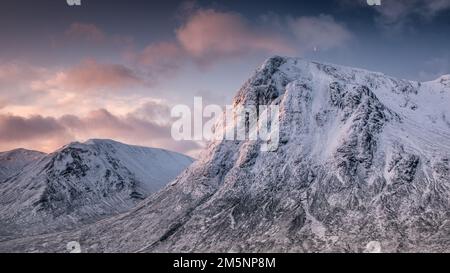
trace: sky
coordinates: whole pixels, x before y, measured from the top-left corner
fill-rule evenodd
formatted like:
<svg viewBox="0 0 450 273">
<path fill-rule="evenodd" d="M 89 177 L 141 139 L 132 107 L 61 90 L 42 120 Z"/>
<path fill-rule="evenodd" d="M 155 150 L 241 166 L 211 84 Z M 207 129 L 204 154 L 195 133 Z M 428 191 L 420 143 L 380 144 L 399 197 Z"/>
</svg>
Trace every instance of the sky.
<svg viewBox="0 0 450 273">
<path fill-rule="evenodd" d="M 129 0 L 81 0 L 81 6 L 69 6 L 66 0 L 2 0 L 0 11 L 0 151 L 11 150 L 19 147 L 50 152 L 72 141 L 84 141 L 90 138 L 109 138 L 131 144 L 165 148 L 195 156 L 202 147 L 202 143 L 186 141 L 177 142 L 171 138 L 170 130 L 173 120 L 170 116 L 170 108 L 178 104 L 193 105 L 193 96 L 201 96 L 205 104 L 229 105 L 235 93 L 243 83 L 265 59 L 273 55 L 294 56 L 312 60 L 363 68 L 410 80 L 425 81 L 450 73 L 450 0 L 381 0 L 381 6 L 369 6 L 366 0 L 325 0 L 321 1 L 293 0 L 225 0 L 221 1 Z"/>
</svg>

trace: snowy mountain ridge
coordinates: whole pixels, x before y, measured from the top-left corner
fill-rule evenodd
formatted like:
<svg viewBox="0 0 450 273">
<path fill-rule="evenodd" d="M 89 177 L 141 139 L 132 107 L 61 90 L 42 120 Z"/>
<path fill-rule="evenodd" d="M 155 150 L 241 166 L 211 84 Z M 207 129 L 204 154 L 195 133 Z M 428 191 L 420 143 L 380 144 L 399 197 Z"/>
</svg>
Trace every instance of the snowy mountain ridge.
<svg viewBox="0 0 450 273">
<path fill-rule="evenodd" d="M 45 233 L 50 231 L 76 227 L 83 223 L 87 223 L 128 210 L 150 194 L 158 190 L 175 177 L 192 162 L 192 158 L 179 154 L 159 149 L 127 145 L 111 140 L 92 139 L 84 143 L 75 142 L 69 144 L 46 156 L 42 156 L 36 161 L 26 166 L 22 171 L 0 183 L 0 221 L 3 225 L 0 229 L 0 237 L 9 237 Z"/>
<path fill-rule="evenodd" d="M 84 252 L 363 252 L 375 245 L 383 252 L 448 252 L 450 248 L 450 129 L 449 116 L 450 93 L 445 76 L 437 80 L 424 83 L 397 79 L 379 73 L 334 65 L 276 56 L 267 60 L 242 87 L 233 100 L 233 106 L 276 104 L 280 106 L 280 145 L 275 152 L 263 152 L 259 149 L 260 141 L 212 141 L 196 162 L 171 183 L 127 213 L 73 231 L 14 240 L 0 243 L 0 251 L 21 251 L 34 252 L 51 251 L 64 252 L 68 241 L 78 241 Z"/>
</svg>

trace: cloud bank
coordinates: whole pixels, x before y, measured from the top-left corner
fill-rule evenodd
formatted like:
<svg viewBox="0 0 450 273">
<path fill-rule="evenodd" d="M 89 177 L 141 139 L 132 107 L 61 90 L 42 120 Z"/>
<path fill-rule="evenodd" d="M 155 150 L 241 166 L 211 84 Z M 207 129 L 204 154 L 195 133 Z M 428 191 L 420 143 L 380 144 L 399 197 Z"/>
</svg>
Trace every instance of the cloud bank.
<svg viewBox="0 0 450 273">
<path fill-rule="evenodd" d="M 60 117 L 44 117 L 40 115 L 34 115 L 26 117 L 10 114 L 0 114 L 0 150 L 7 150 L 11 147 L 22 147 L 50 152 L 74 140 L 86 140 L 90 138 L 107 138 L 134 144 L 155 147 L 159 147 L 192 155 L 196 155 L 200 147 L 198 143 L 190 141 L 176 142 L 170 136 L 170 129 L 171 123 L 167 120 L 156 118 L 160 116 L 168 117 L 170 114 L 168 106 L 153 101 L 142 105 L 134 111 L 123 115 L 116 115 L 105 109 L 98 109 L 90 112 L 86 115 L 81 117 L 73 115 L 64 115 Z"/>
<path fill-rule="evenodd" d="M 143 84 L 143 80 L 132 69 L 120 64 L 103 64 L 92 59 L 83 61 L 80 65 L 56 73 L 48 79 L 39 81 L 34 81 L 31 87 L 35 90 L 43 90 L 58 89 L 71 92 L 90 92 L 106 90 L 109 91 L 115 91 L 141 84 Z"/>
<path fill-rule="evenodd" d="M 295 51 L 293 44 L 285 37 L 273 31 L 268 31 L 262 27 L 254 26 L 243 17 L 237 13 L 225 12 L 220 12 L 209 9 L 207 10 L 199 10 L 192 14 L 184 24 L 176 30 L 176 35 L 179 42 L 183 49 L 195 59 L 207 61 L 212 58 L 241 56 L 250 52 L 262 52 L 270 54 L 279 53 L 293 54 Z"/>
</svg>

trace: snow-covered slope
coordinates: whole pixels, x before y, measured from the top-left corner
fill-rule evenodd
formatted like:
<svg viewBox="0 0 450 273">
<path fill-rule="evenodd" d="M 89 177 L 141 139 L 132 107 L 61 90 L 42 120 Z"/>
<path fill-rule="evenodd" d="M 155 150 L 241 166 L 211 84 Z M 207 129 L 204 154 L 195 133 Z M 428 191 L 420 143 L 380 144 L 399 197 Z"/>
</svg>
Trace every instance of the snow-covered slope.
<svg viewBox="0 0 450 273">
<path fill-rule="evenodd" d="M 83 223 L 91 222 L 107 216 L 127 211 L 150 194 L 161 188 L 174 178 L 192 162 L 191 158 L 180 154 L 159 149 L 147 148 L 127 145 L 110 140 L 90 140 L 84 143 L 71 143 L 27 166 L 19 173 L 0 183 L 0 239 L 35 234 L 67 228 L 76 227 Z"/>
<path fill-rule="evenodd" d="M 4 181 L 4 180 L 22 170 L 26 166 L 31 163 L 45 156 L 45 154 L 37 151 L 28 150 L 24 149 L 16 149 L 11 151 L 5 152 L 0 152 L 0 182 Z"/>
<path fill-rule="evenodd" d="M 449 76 L 444 76 L 435 81 L 422 83 L 400 80 L 381 74 L 358 69 L 305 61 L 301 59 L 274 57 L 266 61 L 242 87 L 233 101 L 235 106 L 244 105 L 278 104 L 280 108 L 280 145 L 276 151 L 264 152 L 260 150 L 261 141 L 212 141 L 197 161 L 180 176 L 162 190 L 146 199 L 130 212 L 75 231 L 23 239 L 0 243 L 0 251 L 64 251 L 67 241 L 79 241 L 84 252 L 218 251 L 222 252 L 261 251 L 293 252 L 344 251 L 359 252 L 376 249 L 391 252 L 421 251 L 450 252 L 450 95 Z"/>
</svg>

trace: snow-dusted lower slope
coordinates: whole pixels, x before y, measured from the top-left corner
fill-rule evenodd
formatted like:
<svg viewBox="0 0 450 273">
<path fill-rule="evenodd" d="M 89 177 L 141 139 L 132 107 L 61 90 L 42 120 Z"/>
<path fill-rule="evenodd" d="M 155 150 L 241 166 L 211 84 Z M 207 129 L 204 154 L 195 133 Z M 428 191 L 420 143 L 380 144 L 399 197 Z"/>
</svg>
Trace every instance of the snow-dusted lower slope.
<svg viewBox="0 0 450 273">
<path fill-rule="evenodd" d="M 4 180 L 22 170 L 26 166 L 31 163 L 36 161 L 45 156 L 45 154 L 37 151 L 28 150 L 24 149 L 16 149 L 11 151 L 5 152 L 0 152 L 0 182 L 4 181 Z"/>
<path fill-rule="evenodd" d="M 64 251 L 67 241 L 79 241 L 84 252 L 218 251 L 222 252 L 263 251 L 292 252 L 343 251 L 360 252 L 380 247 L 380 251 L 397 252 L 417 251 L 430 252 L 450 252 L 450 90 L 449 77 L 445 76 L 435 81 L 422 83 L 395 79 L 379 73 L 333 65 L 315 63 L 293 58 L 274 57 L 266 61 L 244 85 L 234 99 L 234 106 L 245 105 L 278 104 L 280 108 L 280 145 L 275 152 L 261 152 L 259 141 L 219 141 L 211 143 L 196 162 L 174 181 L 127 213 L 81 229 L 77 231 L 22 239 L 0 243 L 0 251 Z"/>
<path fill-rule="evenodd" d="M 87 223 L 128 210 L 153 192 L 161 188 L 174 178 L 192 162 L 191 158 L 180 154 L 159 149 L 132 146 L 109 140 L 90 140 L 84 143 L 72 143 L 25 166 L 21 172 L 0 183 L 0 241 L 13 237 L 43 233 L 67 228 L 78 227 L 83 223 Z"/>
</svg>

